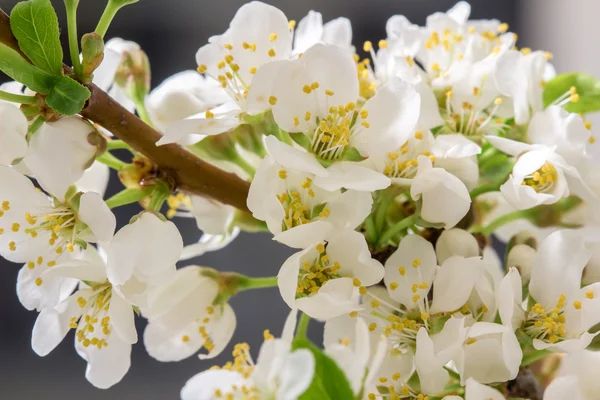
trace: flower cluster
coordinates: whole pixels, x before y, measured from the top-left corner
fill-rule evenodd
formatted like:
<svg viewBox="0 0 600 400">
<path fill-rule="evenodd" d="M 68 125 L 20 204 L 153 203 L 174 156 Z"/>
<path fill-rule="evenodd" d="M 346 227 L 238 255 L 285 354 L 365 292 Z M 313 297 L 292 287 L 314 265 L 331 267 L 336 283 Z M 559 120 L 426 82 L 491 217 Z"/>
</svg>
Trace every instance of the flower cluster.
<svg viewBox="0 0 600 400">
<path fill-rule="evenodd" d="M 149 155 L 138 143 L 118 140 L 121 131 L 82 112 L 67 116 L 43 87 L 11 82 L 0 87 L 0 147 L 0 256 L 22 265 L 16 291 L 25 308 L 40 312 L 32 334 L 32 349 L 44 357 L 73 329 L 77 353 L 88 362 L 86 377 L 95 387 L 106 388 L 120 381 L 129 369 L 131 346 L 139 340 L 134 321 L 136 313 L 148 321 L 142 337 L 147 353 L 161 362 L 179 361 L 197 354 L 200 359 L 214 358 L 228 347 L 237 323 L 229 298 L 246 290 L 276 286 L 291 311 L 279 339 L 267 330 L 255 363 L 247 343 L 235 344 L 232 361 L 197 374 L 182 388 L 181 399 L 336 399 L 399 400 L 598 399 L 600 389 L 592 373 L 599 364 L 600 284 L 600 188 L 596 181 L 600 151 L 586 114 L 600 109 L 596 79 L 582 74 L 555 74 L 550 53 L 517 47 L 517 36 L 498 20 L 469 20 L 470 6 L 462 1 L 446 12 L 434 13 L 420 27 L 399 14 L 388 19 L 385 39 L 353 47 L 351 22 L 342 17 L 324 24 L 320 13 L 312 11 L 296 24 L 275 7 L 255 0 L 240 7 L 224 34 L 213 36 L 196 53 L 197 70 L 180 72 L 150 91 L 149 60 L 137 44 L 120 39 L 102 40 L 105 28 L 84 37 L 76 80 L 106 90 L 126 111 L 135 112 L 159 138 Z M 296 250 L 273 277 L 251 277 L 190 264 L 177 269 L 175 263 L 226 247 L 241 232 L 270 232 L 275 240 Z M 178 147 L 250 184 L 244 209 L 215 192 L 214 199 L 187 192 L 176 171 L 153 158 L 154 150 Z M 197 243 L 185 246 L 174 220 L 192 217 L 203 234 Z M 145 209 L 117 231 L 113 208 L 137 202 Z M 307 340 L 306 329 L 311 318 L 325 323 L 322 349 Z M 116 170 L 125 189 L 104 201 L 109 167 Z M 492 245 L 492 235 L 507 247 L 503 259 Z"/>
</svg>

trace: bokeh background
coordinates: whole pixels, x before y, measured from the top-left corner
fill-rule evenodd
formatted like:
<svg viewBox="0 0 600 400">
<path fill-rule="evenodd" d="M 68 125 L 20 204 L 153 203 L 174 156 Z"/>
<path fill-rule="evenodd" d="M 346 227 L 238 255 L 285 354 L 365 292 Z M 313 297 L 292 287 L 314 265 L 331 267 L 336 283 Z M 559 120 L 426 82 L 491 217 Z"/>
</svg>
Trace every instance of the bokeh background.
<svg viewBox="0 0 600 400">
<path fill-rule="evenodd" d="M 107 391 L 96 389 L 84 379 L 85 363 L 74 351 L 72 333 L 48 357 L 40 358 L 30 349 L 30 335 L 37 313 L 26 311 L 17 300 L 14 286 L 19 266 L 0 260 L 0 399 L 172 399 L 177 399 L 181 388 L 189 377 L 215 364 L 222 364 L 230 359 L 231 346 L 217 359 L 203 362 L 194 357 L 178 363 L 160 363 L 147 355 L 141 342 L 134 346 L 131 369 L 122 382 Z M 246 1 L 240 0 L 142 0 L 137 4 L 123 8 L 107 33 L 107 38 L 120 37 L 137 42 L 148 54 L 152 67 L 153 87 L 169 76 L 182 70 L 195 68 L 194 55 L 197 49 L 207 42 L 209 36 L 224 32 L 236 11 Z M 594 48 L 600 29 L 597 20 L 600 10 L 599 0 L 472 0 L 472 18 L 496 18 L 508 23 L 519 36 L 519 46 L 551 51 L 558 71 L 577 70 L 600 75 L 600 60 Z M 456 0 L 266 0 L 284 11 L 289 19 L 299 20 L 312 9 L 322 12 L 324 22 L 342 15 L 352 21 L 355 45 L 360 46 L 366 40 L 376 41 L 385 37 L 385 22 L 393 14 L 404 14 L 414 23 L 423 24 L 427 15 L 450 8 Z M 266 234 L 243 234 L 225 250 L 205 255 L 192 261 L 196 264 L 258 276 L 274 275 L 291 251 L 275 242 Z M 277 335 L 289 310 L 275 288 L 242 293 L 230 301 L 237 314 L 238 327 L 232 342 L 248 341 L 255 353 L 262 341 L 262 330 L 269 329 Z M 105 4 L 105 0 L 81 0 L 78 14 L 80 34 L 93 31 Z M 187 244 L 196 241 L 200 234 L 192 220 L 177 221 Z M 119 225 L 125 224 L 138 209 L 133 206 L 116 209 Z M 61 21 L 63 43 L 66 51 L 66 27 L 62 0 L 52 0 Z M 322 336 L 321 325 L 312 322 L 309 333 L 314 342 L 320 343 Z M 0 8 L 8 13 L 18 0 L 0 0 Z M 106 197 L 122 189 L 115 176 Z M 137 320 L 140 339 L 144 326 L 143 320 Z M 0 74 L 0 83 L 7 79 Z"/>
</svg>

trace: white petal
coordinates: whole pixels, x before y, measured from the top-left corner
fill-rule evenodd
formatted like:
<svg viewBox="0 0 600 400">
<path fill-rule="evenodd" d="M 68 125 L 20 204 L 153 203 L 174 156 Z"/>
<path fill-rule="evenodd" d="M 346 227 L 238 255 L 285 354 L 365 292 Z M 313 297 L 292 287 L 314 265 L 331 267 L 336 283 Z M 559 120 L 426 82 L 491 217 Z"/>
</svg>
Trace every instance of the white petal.
<svg viewBox="0 0 600 400">
<path fill-rule="evenodd" d="M 310 10 L 308 14 L 299 21 L 294 32 L 294 54 L 303 53 L 312 46 L 320 41 L 323 35 L 323 22 L 321 13 Z"/>
<path fill-rule="evenodd" d="M 444 312 L 450 312 L 463 306 L 467 301 L 472 290 L 483 272 L 483 260 L 479 257 L 466 258 L 459 256 L 453 256 L 445 261 L 438 271 L 435 278 L 434 283 L 433 301 L 431 307 L 431 313 Z"/>
<path fill-rule="evenodd" d="M 27 119 L 16 105 L 0 102 L 0 165 L 10 165 L 16 160 L 25 156 L 28 148 L 27 142 L 25 138 L 27 133 L 28 127 Z"/>
<path fill-rule="evenodd" d="M 213 118 L 197 117 L 192 117 L 177 121 L 169 126 L 166 131 L 164 136 L 155 143 L 158 146 L 174 143 L 186 144 L 189 136 L 193 134 L 200 135 L 213 135 L 222 133 L 233 129 L 240 125 L 241 121 L 238 113 L 231 112 L 227 114 L 217 115 Z"/>
<path fill-rule="evenodd" d="M 323 27 L 323 34 L 322 39 L 324 43 L 336 45 L 342 48 L 351 48 L 352 44 L 352 32 L 351 23 L 349 19 L 343 17 L 339 17 L 326 23 Z"/>
<path fill-rule="evenodd" d="M 97 241 L 108 242 L 112 239 L 116 226 L 116 218 L 110 209 L 103 200 L 101 195 L 95 192 L 87 192 L 82 195 L 80 199 L 80 206 L 78 214 L 79 219 L 89 227 Z"/>
<path fill-rule="evenodd" d="M 520 327 L 525 318 L 525 315 L 521 306 L 522 300 L 522 292 L 521 279 L 518 270 L 511 267 L 505 278 L 502 279 L 498 291 L 498 299 L 499 315 L 503 324 L 513 331 Z"/>
<path fill-rule="evenodd" d="M 83 175 L 75 184 L 78 190 L 84 192 L 95 192 L 103 196 L 104 196 L 110 176 L 110 172 L 109 167 L 95 160 L 91 167 L 86 170 Z"/>
<path fill-rule="evenodd" d="M 181 400 L 213 400 L 215 395 L 215 390 L 219 389 L 222 392 L 227 393 L 232 392 L 232 386 L 242 387 L 251 383 L 239 373 L 234 371 L 220 370 L 208 370 L 196 375 L 187 381 L 181 392 Z"/>
<path fill-rule="evenodd" d="M 312 382 L 315 368 L 315 361 L 312 352 L 306 349 L 300 349 L 295 351 L 286 357 L 284 368 L 279 372 L 279 386 L 277 395 L 277 399 L 284 400 L 295 400 L 306 391 Z"/>
<path fill-rule="evenodd" d="M 246 98 L 247 106 L 246 112 L 251 115 L 255 115 L 265 111 L 271 108 L 270 99 L 273 92 L 273 86 L 275 83 L 279 73 L 289 61 L 285 60 L 281 60 L 268 63 L 260 67 L 254 76 Z"/>
<path fill-rule="evenodd" d="M 88 363 L 86 371 L 86 377 L 89 382 L 96 387 L 102 389 L 108 388 L 121 381 L 124 376 L 128 371 L 131 364 L 131 345 L 121 341 L 117 335 L 110 335 L 108 342 L 108 346 L 98 350 L 96 346 L 91 346 L 84 348 L 76 339 L 76 348 L 80 356 L 85 359 Z"/>
<path fill-rule="evenodd" d="M 151 322 L 145 328 L 143 336 L 144 345 L 149 355 L 155 359 L 162 362 L 169 362 L 180 361 L 189 357 L 198 352 L 204 344 L 204 340 L 198 333 L 198 325 L 193 323 L 181 330 L 174 330 L 159 323 Z M 187 340 L 182 339 L 187 336 Z"/>
<path fill-rule="evenodd" d="M 457 228 L 446 230 L 444 230 L 438 239 L 435 246 L 437 258 L 439 263 L 442 264 L 449 258 L 455 255 L 465 257 L 474 257 L 479 256 L 479 245 L 475 237 L 465 230 Z"/>
<path fill-rule="evenodd" d="M 187 260 L 196 257 L 198 257 L 208 252 L 219 250 L 227 246 L 238 236 L 240 229 L 236 227 L 230 234 L 220 235 L 203 234 L 200 238 L 199 242 L 184 247 L 179 260 Z"/>
<path fill-rule="evenodd" d="M 181 236 L 175 225 L 169 221 L 163 221 L 152 213 L 143 212 L 135 222 L 124 227 L 116 233 L 107 251 L 107 276 L 112 283 L 118 285 L 123 284 L 135 273 L 138 278 L 147 282 L 157 284 L 163 279 L 165 273 L 175 273 L 175 264 L 179 258 L 183 249 L 183 244 Z"/>
<path fill-rule="evenodd" d="M 232 207 L 208 198 L 197 196 L 190 196 L 192 208 L 191 211 L 192 215 L 196 218 L 197 225 L 199 229 L 206 233 L 214 235 L 225 235 L 229 230 L 235 209 Z"/>
<path fill-rule="evenodd" d="M 320 320 L 325 320 L 343 315 L 359 308 L 358 301 L 358 296 L 354 296 L 354 287 L 351 278 L 338 278 L 327 281 L 316 294 L 310 296 L 297 299 L 295 303 L 298 309 L 304 312 L 311 317 Z"/>
<path fill-rule="evenodd" d="M 567 399 L 572 400 L 589 400 L 582 396 L 579 387 L 578 378 L 575 376 L 567 376 L 565 377 L 557 377 L 549 384 L 544 393 L 544 400 L 563 400 Z"/>
<path fill-rule="evenodd" d="M 353 190 L 372 192 L 378 190 L 384 189 L 391 184 L 391 180 L 384 175 L 367 167 L 350 162 L 337 162 L 327 168 L 327 176 L 317 176 L 314 181 L 316 185 L 328 191 L 336 191 L 342 188 Z"/>
<path fill-rule="evenodd" d="M 198 356 L 201 360 L 214 358 L 222 352 L 229 343 L 235 331 L 237 324 L 237 320 L 233 310 L 229 304 L 225 304 L 223 307 L 222 314 L 218 320 L 214 322 L 215 326 L 211 330 L 210 334 L 214 347 L 207 355 L 201 354 Z"/>
<path fill-rule="evenodd" d="M 278 163 L 287 168 L 309 173 L 319 176 L 327 176 L 327 171 L 317 160 L 314 155 L 303 150 L 291 146 L 281 142 L 273 136 L 267 136 L 264 141 L 269 153 L 274 159 Z"/>
<path fill-rule="evenodd" d="M 45 308 L 40 312 L 33 328 L 31 343 L 32 343 L 32 349 L 40 356 L 45 356 L 51 352 L 64 338 L 70 329 L 69 325 L 71 318 L 81 316 L 81 310 L 76 300 L 81 295 L 77 293 L 54 308 Z"/>
<path fill-rule="evenodd" d="M 494 389 L 488 386 L 478 383 L 475 379 L 469 378 L 466 383 L 466 395 L 465 400 L 505 400 L 505 397 L 501 393 Z"/>
<path fill-rule="evenodd" d="M 32 138 L 30 142 L 30 149 L 24 161 L 27 166 L 44 189 L 58 198 L 62 199 L 69 186 L 73 184 L 80 179 L 96 153 L 96 147 L 88 143 L 88 135 L 94 131 L 93 127 L 78 117 L 67 117 L 52 123 L 44 123 Z"/>
<path fill-rule="evenodd" d="M 327 239 L 333 232 L 336 227 L 326 220 L 300 225 L 287 230 L 274 236 L 273 239 L 288 246 L 296 248 L 306 248 L 316 241 L 317 242 Z"/>
<path fill-rule="evenodd" d="M 417 348 L 415 356 L 415 364 L 420 380 L 422 392 L 431 394 L 442 392 L 448 380 L 448 372 L 443 367 L 435 355 L 433 343 L 430 338 L 425 328 L 421 328 L 417 334 Z"/>
<path fill-rule="evenodd" d="M 119 335 L 120 339 L 126 343 L 132 344 L 136 343 L 138 339 L 134 319 L 134 312 L 132 304 L 123 298 L 117 293 L 113 291 L 108 312 L 109 313 L 111 325 L 114 329 L 115 333 Z"/>
</svg>

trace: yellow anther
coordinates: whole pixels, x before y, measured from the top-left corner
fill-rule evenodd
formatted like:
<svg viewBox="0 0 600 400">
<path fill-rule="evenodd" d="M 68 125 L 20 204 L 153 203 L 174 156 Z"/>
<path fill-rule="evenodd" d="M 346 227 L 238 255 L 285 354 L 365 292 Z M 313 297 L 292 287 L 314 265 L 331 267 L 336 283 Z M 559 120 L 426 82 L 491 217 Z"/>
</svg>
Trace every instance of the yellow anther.
<svg viewBox="0 0 600 400">
<path fill-rule="evenodd" d="M 224 44 L 224 46 L 223 47 L 228 50 L 232 50 L 233 48 L 234 47 L 230 44 Z"/>
<path fill-rule="evenodd" d="M 531 54 L 532 51 L 531 48 L 529 48 L 525 47 L 527 48 L 522 48 L 520 51 L 523 55 L 527 55 Z"/>
<path fill-rule="evenodd" d="M 272 48 L 268 50 L 268 53 L 269 57 L 275 57 L 276 55 L 276 51 Z"/>
<path fill-rule="evenodd" d="M 545 53 L 544 51 L 544 55 L 546 59 L 547 60 L 551 60 L 553 58 L 553 54 L 550 52 L 546 51 Z"/>
<path fill-rule="evenodd" d="M 296 21 L 294 20 L 290 20 L 288 23 L 288 27 L 290 30 L 294 29 L 296 25 Z"/>
<path fill-rule="evenodd" d="M 405 267 L 404 266 L 400 266 L 398 272 L 399 270 L 400 275 L 403 276 L 405 275 L 406 271 Z"/>
<path fill-rule="evenodd" d="M 580 310 L 582 307 L 582 303 L 579 301 L 574 301 L 573 305 L 575 309 Z"/>
<path fill-rule="evenodd" d="M 329 96 L 333 96 L 334 94 L 334 92 L 328 89 L 326 89 L 325 92 L 326 95 Z"/>
<path fill-rule="evenodd" d="M 353 311 L 349 313 L 349 316 L 353 318 L 355 318 L 358 314 L 358 312 L 357 311 Z"/>
<path fill-rule="evenodd" d="M 202 64 L 198 66 L 197 71 L 202 74 L 204 74 L 207 70 L 207 66 L 204 64 Z"/>
<path fill-rule="evenodd" d="M 592 123 L 589 121 L 584 121 L 584 125 L 586 129 L 591 130 L 592 127 Z"/>
<path fill-rule="evenodd" d="M 365 295 L 367 294 L 367 290 L 365 286 L 361 286 L 360 288 L 359 286 L 359 292 L 361 295 Z"/>
<path fill-rule="evenodd" d="M 379 48 L 387 48 L 388 46 L 388 44 L 386 40 L 380 40 L 378 43 Z"/>
<path fill-rule="evenodd" d="M 476 342 L 478 340 L 475 338 L 470 338 L 465 341 L 465 344 L 470 345 Z"/>
<path fill-rule="evenodd" d="M 255 67 L 251 67 L 249 70 L 250 74 L 254 75 L 255 73 L 256 75 L 257 69 L 256 67 Z"/>
<path fill-rule="evenodd" d="M 365 52 L 369 52 L 372 51 L 373 47 L 371 42 L 369 41 L 365 41 L 363 45 L 363 49 Z"/>
<path fill-rule="evenodd" d="M 37 286 L 41 286 L 43 282 L 42 278 L 39 277 L 35 279 L 35 285 Z"/>
<path fill-rule="evenodd" d="M 509 27 L 510 26 L 506 23 L 501 23 L 498 27 L 497 29 L 499 33 L 504 33 L 508 31 Z"/>
<path fill-rule="evenodd" d="M 587 291 L 585 295 L 587 299 L 594 299 L 594 292 L 592 290 L 588 290 L 590 291 Z"/>
<path fill-rule="evenodd" d="M 421 264 L 422 263 L 420 259 L 418 258 L 417 258 L 412 261 L 412 265 L 414 268 L 418 268 Z"/>
<path fill-rule="evenodd" d="M 393 291 L 397 289 L 398 287 L 398 283 L 396 282 L 391 282 L 389 286 L 389 288 Z"/>
<path fill-rule="evenodd" d="M 279 178 L 284 179 L 288 178 L 287 177 L 287 171 L 285 170 L 279 170 L 278 173 Z"/>
<path fill-rule="evenodd" d="M 2 210 L 6 211 L 10 210 L 10 202 L 8 201 L 3 201 L 2 204 Z"/>
<path fill-rule="evenodd" d="M 300 122 L 298 117 L 296 116 L 295 115 L 293 119 L 294 121 L 294 126 L 296 126 L 296 127 L 300 125 Z"/>
<path fill-rule="evenodd" d="M 277 102 L 277 97 L 273 96 L 270 96 L 268 100 L 269 104 L 271 105 L 275 105 Z"/>
<path fill-rule="evenodd" d="M 369 324 L 369 326 L 368 327 L 371 332 L 375 331 L 377 327 L 377 324 L 373 322 L 374 323 Z"/>
<path fill-rule="evenodd" d="M 580 98 L 579 94 L 576 93 L 576 94 L 571 95 L 570 98 L 570 102 L 575 103 L 579 102 Z"/>
<path fill-rule="evenodd" d="M 53 261 L 49 261 L 47 264 L 48 267 L 52 267 L 56 265 L 56 261 L 52 260 Z"/>
<path fill-rule="evenodd" d="M 503 99 L 499 97 L 495 99 L 494 102 L 495 105 L 501 105 L 503 103 Z"/>
<path fill-rule="evenodd" d="M 264 330 L 263 335 L 264 341 L 274 340 L 274 337 L 270 332 L 268 329 L 266 330 Z"/>
<path fill-rule="evenodd" d="M 14 232 L 18 232 L 20 228 L 20 224 L 18 223 L 13 223 L 11 227 L 11 230 Z"/>
<path fill-rule="evenodd" d="M 439 63 L 436 62 L 431 65 L 431 70 L 436 72 L 440 71 L 440 67 Z"/>
<path fill-rule="evenodd" d="M 414 133 L 414 137 L 419 140 L 422 140 L 423 138 L 423 132 L 421 131 L 417 131 Z"/>
</svg>

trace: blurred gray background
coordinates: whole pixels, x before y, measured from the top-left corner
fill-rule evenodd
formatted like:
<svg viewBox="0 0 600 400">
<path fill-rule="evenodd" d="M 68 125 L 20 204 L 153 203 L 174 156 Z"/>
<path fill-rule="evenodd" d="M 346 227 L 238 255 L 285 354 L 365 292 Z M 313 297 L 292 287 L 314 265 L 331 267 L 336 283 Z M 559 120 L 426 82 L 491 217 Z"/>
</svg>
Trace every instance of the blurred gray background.
<svg viewBox="0 0 600 400">
<path fill-rule="evenodd" d="M 16 278 L 19 266 L 1 260 L 0 278 L 0 399 L 177 399 L 181 388 L 189 377 L 215 364 L 222 364 L 230 359 L 231 346 L 216 360 L 201 362 L 195 356 L 178 363 L 161 363 L 146 355 L 142 342 L 134 346 L 131 369 L 122 382 L 107 391 L 97 390 L 84 379 L 85 363 L 74 351 L 72 334 L 46 358 L 40 358 L 30 349 L 30 335 L 37 313 L 26 311 L 18 302 L 15 291 Z M 237 9 L 246 1 L 238 0 L 142 0 L 137 4 L 127 7 L 120 12 L 107 34 L 107 38 L 120 37 L 138 42 L 148 55 L 152 66 L 153 87 L 158 85 L 163 79 L 182 70 L 195 68 L 194 53 L 213 34 L 223 33 Z M 472 18 L 496 18 L 509 23 L 512 29 L 520 35 L 520 45 L 553 51 L 559 70 L 578 68 L 587 72 L 600 74 L 600 68 L 594 52 L 588 50 L 590 35 L 582 36 L 583 29 L 600 30 L 596 20 L 600 5 L 596 0 L 553 0 L 503 1 L 472 0 Z M 359 45 L 366 40 L 376 41 L 385 37 L 385 22 L 393 14 L 404 14 L 414 23 L 423 24 L 427 15 L 450 8 L 455 0 L 308 0 L 300 1 L 272 0 L 266 2 L 281 8 L 290 19 L 300 20 L 311 9 L 322 12 L 324 22 L 342 15 L 352 20 L 355 44 Z M 237 271 L 253 276 L 275 275 L 291 251 L 275 242 L 266 234 L 242 234 L 234 243 L 222 251 L 200 257 L 193 263 L 221 269 Z M 277 288 L 242 293 L 231 300 L 239 324 L 232 343 L 248 341 L 255 352 L 262 342 L 262 331 L 267 328 L 277 335 L 289 310 L 279 296 Z M 105 4 L 104 0 L 81 0 L 78 13 L 80 34 L 93 31 Z M 192 220 L 176 221 L 180 227 L 186 243 L 196 242 L 200 234 Z M 120 226 L 140 209 L 132 206 L 116 209 Z M 67 43 L 62 0 L 53 0 L 61 22 L 63 43 Z M 320 325 L 313 323 L 309 333 L 315 342 L 320 343 L 322 334 Z M 0 0 L 0 7 L 8 13 L 18 0 Z M 114 176 L 106 197 L 122 189 Z M 137 325 L 141 336 L 144 324 L 140 318 Z M 0 74 L 0 83 L 7 78 Z M 579 5 L 579 11 L 570 10 Z"/>
</svg>

